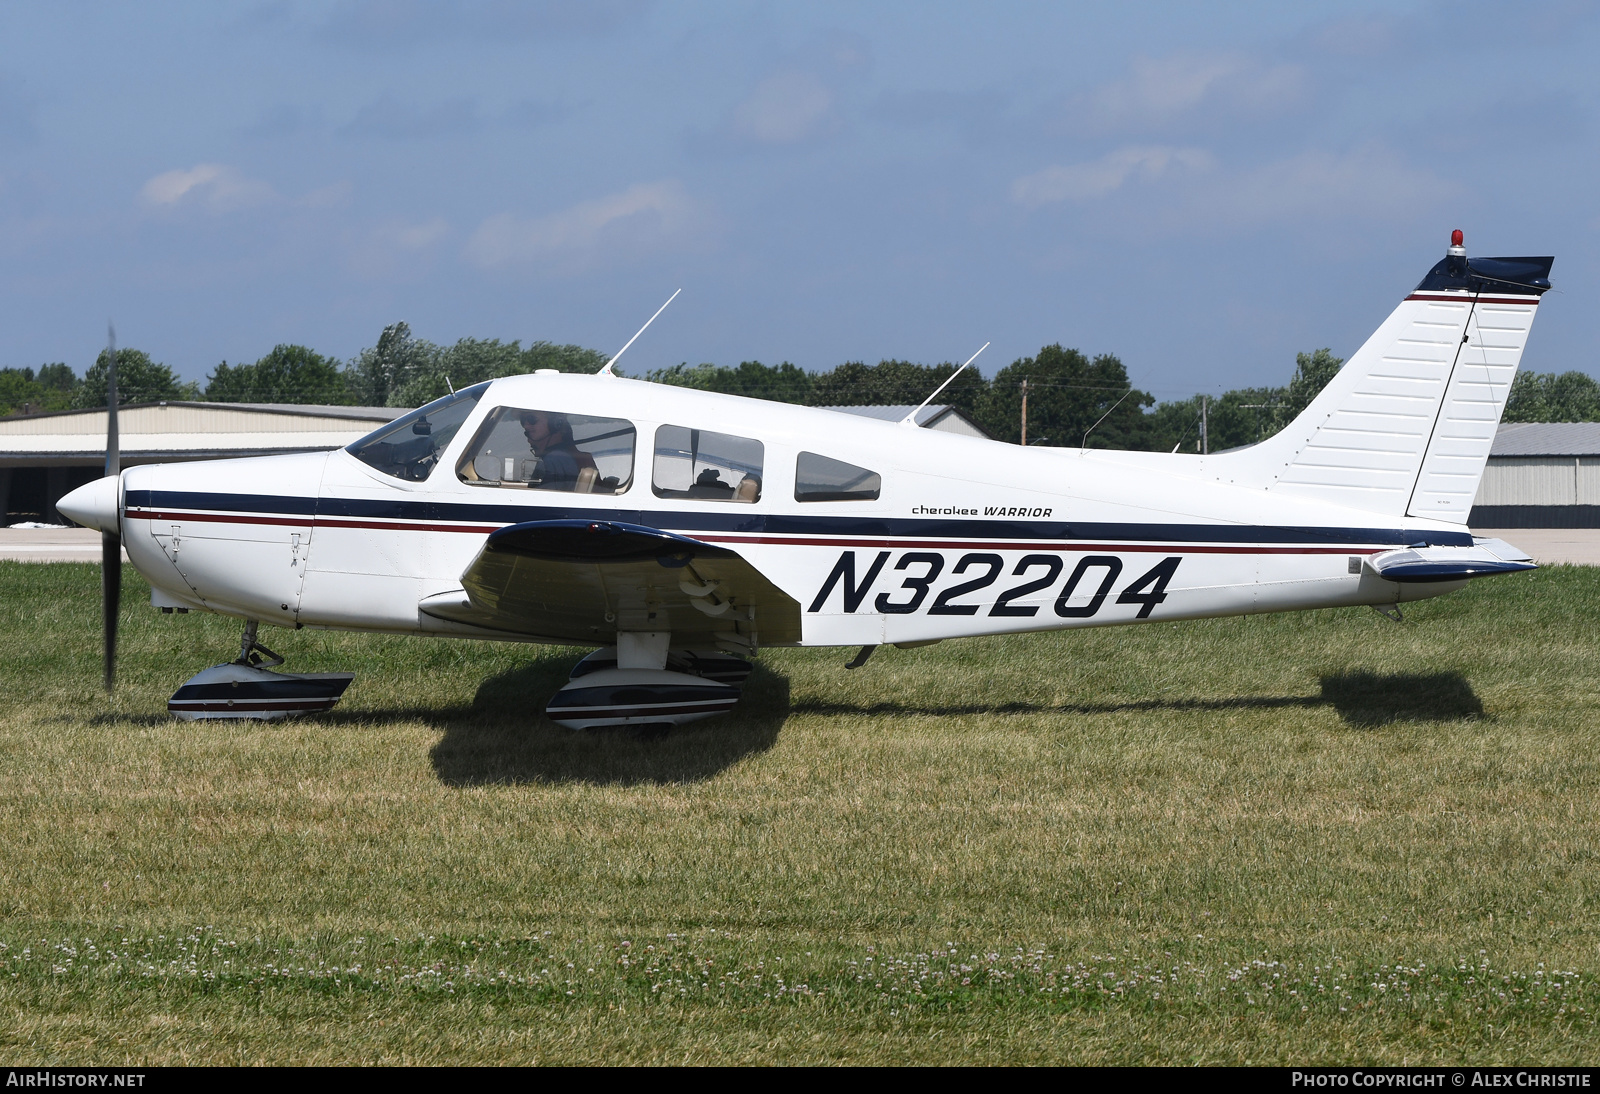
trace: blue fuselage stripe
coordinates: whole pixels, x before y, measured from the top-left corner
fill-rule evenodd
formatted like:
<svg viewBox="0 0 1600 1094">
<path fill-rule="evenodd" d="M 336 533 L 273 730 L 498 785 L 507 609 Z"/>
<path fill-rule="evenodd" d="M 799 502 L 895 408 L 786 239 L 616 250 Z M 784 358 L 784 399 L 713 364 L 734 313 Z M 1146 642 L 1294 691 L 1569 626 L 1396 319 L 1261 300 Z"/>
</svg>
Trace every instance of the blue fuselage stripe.
<svg viewBox="0 0 1600 1094">
<path fill-rule="evenodd" d="M 719 533 L 882 538 L 1137 542 L 1323 545 L 1472 546 L 1472 533 L 1385 527 L 1337 527 L 927 518 L 780 514 L 739 511 L 645 511 L 628 509 L 458 503 L 398 499 L 388 500 L 142 490 L 127 490 L 124 504 L 131 509 L 308 517 L 335 520 L 389 520 L 416 523 L 460 523 L 502 526 L 537 520 L 621 521 L 685 534 Z"/>
</svg>

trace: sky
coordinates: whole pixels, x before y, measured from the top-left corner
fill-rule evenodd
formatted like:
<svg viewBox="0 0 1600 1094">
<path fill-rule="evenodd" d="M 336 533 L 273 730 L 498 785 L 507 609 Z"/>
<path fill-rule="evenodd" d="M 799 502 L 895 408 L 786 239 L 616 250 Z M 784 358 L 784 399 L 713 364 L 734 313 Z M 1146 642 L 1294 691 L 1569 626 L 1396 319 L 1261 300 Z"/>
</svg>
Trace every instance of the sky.
<svg viewBox="0 0 1600 1094">
<path fill-rule="evenodd" d="M 571 342 L 614 353 L 675 289 L 684 291 L 620 362 L 626 373 L 677 363 L 763 361 L 825 370 L 847 360 L 961 361 L 990 341 L 977 365 L 988 374 L 1051 343 L 1121 357 L 1135 384 L 1163 399 L 1288 380 L 1296 352 L 1327 346 L 1348 357 L 1440 257 L 1457 227 L 1474 255 L 1556 255 L 1553 281 L 1522 364 L 1532 371 L 1598 371 L 1600 6 L 1565 2 L 1386 4 L 746 3 L 472 0 L 106 4 L 58 0 L 0 5 L 0 366 L 89 365 L 114 321 L 120 339 L 193 379 L 292 342 L 347 360 L 399 319 L 434 343 L 469 337 Z"/>
</svg>

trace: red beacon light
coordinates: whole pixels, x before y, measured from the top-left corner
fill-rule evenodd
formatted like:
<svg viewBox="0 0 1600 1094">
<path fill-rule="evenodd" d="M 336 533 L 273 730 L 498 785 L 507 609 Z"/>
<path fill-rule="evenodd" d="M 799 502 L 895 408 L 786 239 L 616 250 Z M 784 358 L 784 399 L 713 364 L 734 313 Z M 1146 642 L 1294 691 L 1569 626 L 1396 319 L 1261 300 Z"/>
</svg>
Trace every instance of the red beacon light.
<svg viewBox="0 0 1600 1094">
<path fill-rule="evenodd" d="M 1464 232 L 1460 229 L 1454 229 L 1451 234 L 1451 245 L 1447 253 L 1452 256 L 1464 257 L 1466 253 L 1464 246 Z"/>
</svg>

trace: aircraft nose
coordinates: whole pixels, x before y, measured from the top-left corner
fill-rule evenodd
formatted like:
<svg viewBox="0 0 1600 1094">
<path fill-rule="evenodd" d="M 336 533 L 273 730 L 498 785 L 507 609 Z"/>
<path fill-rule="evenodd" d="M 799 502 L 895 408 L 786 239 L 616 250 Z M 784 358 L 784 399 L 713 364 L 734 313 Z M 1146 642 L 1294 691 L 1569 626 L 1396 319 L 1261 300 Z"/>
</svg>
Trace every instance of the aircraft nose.
<svg viewBox="0 0 1600 1094">
<path fill-rule="evenodd" d="M 120 476 L 108 476 L 77 488 L 66 495 L 55 505 L 58 511 L 76 523 L 104 532 L 119 532 Z"/>
</svg>

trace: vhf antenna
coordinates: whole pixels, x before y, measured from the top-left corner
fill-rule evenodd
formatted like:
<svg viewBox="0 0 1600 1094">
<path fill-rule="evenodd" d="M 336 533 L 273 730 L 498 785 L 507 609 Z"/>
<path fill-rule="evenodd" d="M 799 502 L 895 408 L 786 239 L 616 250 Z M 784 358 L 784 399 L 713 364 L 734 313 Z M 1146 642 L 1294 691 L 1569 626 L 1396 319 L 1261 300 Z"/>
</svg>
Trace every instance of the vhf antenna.
<svg viewBox="0 0 1600 1094">
<path fill-rule="evenodd" d="M 916 416 L 967 367 L 992 343 L 987 342 L 962 365 L 954 372 L 929 396 L 900 422 L 900 425 L 917 426 Z"/>
<path fill-rule="evenodd" d="M 614 375 L 613 368 L 616 362 L 648 327 L 683 290 L 676 290 L 672 295 L 640 329 L 616 354 L 611 357 L 597 375 Z"/>
</svg>

